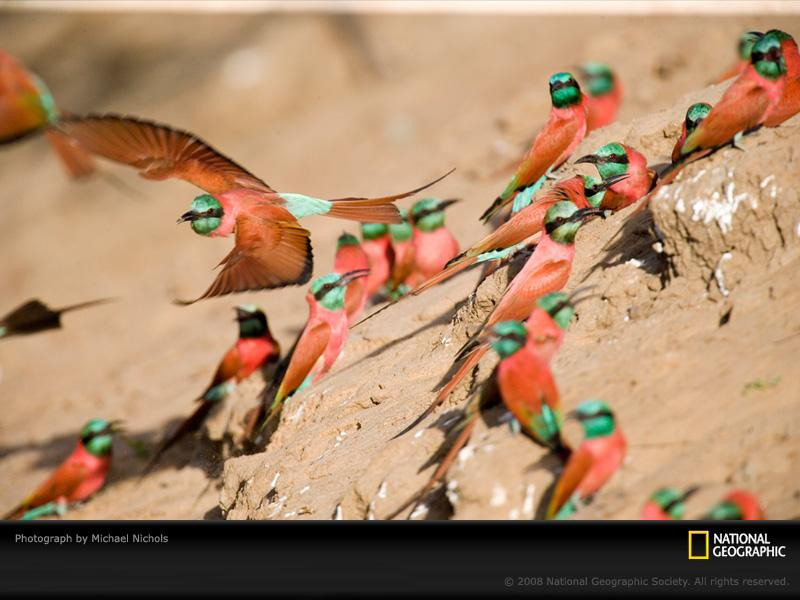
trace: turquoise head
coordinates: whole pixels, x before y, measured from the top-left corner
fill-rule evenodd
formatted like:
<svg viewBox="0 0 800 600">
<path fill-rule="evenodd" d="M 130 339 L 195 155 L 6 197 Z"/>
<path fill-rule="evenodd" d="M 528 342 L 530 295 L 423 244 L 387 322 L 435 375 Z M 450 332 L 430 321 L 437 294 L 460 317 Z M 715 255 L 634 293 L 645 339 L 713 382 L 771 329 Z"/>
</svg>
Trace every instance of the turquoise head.
<svg viewBox="0 0 800 600">
<path fill-rule="evenodd" d="M 562 72 L 551 76 L 549 80 L 549 86 L 550 94 L 553 106 L 557 108 L 565 108 L 577 104 L 581 101 L 582 95 L 579 84 L 570 73 Z"/>
<path fill-rule="evenodd" d="M 192 230 L 197 234 L 206 236 L 209 235 L 221 225 L 224 212 L 222 205 L 215 197 L 209 194 L 202 194 L 194 199 L 189 210 L 178 219 L 178 224 L 189 220 Z"/>
<path fill-rule="evenodd" d="M 490 337 L 490 342 L 491 346 L 500 357 L 502 359 L 509 357 L 524 347 L 527 341 L 527 331 L 523 322 L 510 320 L 498 323 L 492 330 Z"/>
<path fill-rule="evenodd" d="M 80 439 L 82 444 L 88 452 L 97 457 L 105 457 L 111 455 L 113 442 L 113 434 L 118 430 L 115 424 L 103 419 L 92 419 L 83 426 L 80 432 Z"/>
</svg>

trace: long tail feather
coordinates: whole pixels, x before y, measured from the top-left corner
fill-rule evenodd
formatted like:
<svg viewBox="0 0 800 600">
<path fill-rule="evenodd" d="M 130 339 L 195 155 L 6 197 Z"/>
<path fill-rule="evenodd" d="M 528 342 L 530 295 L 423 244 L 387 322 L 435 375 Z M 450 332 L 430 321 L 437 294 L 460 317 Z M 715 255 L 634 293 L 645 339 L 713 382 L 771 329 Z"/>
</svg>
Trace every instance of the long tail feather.
<svg viewBox="0 0 800 600">
<path fill-rule="evenodd" d="M 473 349 L 453 376 L 444 387 L 440 389 L 434 402 L 429 410 L 431 410 L 443 402 L 466 376 L 479 362 L 489 349 L 489 345 L 481 345 Z"/>
<path fill-rule="evenodd" d="M 182 422 L 179 426 L 159 447 L 142 471 L 142 476 L 146 475 L 156 464 L 162 455 L 171 447 L 186 435 L 198 429 L 204 421 L 213 406 L 211 402 L 202 401 L 192 414 Z"/>
</svg>

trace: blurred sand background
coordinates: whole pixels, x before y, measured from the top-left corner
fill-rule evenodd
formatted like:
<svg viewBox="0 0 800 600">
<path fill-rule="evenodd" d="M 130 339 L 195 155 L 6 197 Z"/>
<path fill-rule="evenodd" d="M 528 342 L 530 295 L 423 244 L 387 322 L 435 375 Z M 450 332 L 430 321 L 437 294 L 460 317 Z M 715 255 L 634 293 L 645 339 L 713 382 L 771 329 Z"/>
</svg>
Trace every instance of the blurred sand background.
<svg viewBox="0 0 800 600">
<path fill-rule="evenodd" d="M 457 171 L 430 193 L 465 198 L 448 216 L 448 225 L 464 245 L 483 233 L 477 217 L 505 180 L 490 173 L 519 155 L 523 144 L 542 124 L 549 108 L 546 77 L 587 60 L 607 61 L 621 77 L 626 95 L 619 119 L 625 121 L 671 107 L 687 93 L 701 88 L 734 60 L 736 39 L 743 30 L 779 27 L 800 34 L 800 16 L 748 16 L 634 17 L 630 16 L 251 14 L 242 15 L 0 12 L 2 46 L 45 80 L 61 106 L 75 112 L 111 111 L 151 118 L 194 132 L 280 190 L 327 197 L 388 194 L 414 187 L 456 166 Z M 117 302 L 66 316 L 64 329 L 0 342 L 0 480 L 0 505 L 10 508 L 70 452 L 81 424 L 91 417 L 122 418 L 133 436 L 153 443 L 182 417 L 213 374 L 217 361 L 236 337 L 232 306 L 251 301 L 265 308 L 273 331 L 287 348 L 306 318 L 305 289 L 296 288 L 210 300 L 182 309 L 170 300 L 197 296 L 212 281 L 212 268 L 229 249 L 230 240 L 204 240 L 175 223 L 197 192 L 184 182 L 147 183 L 128 170 L 104 163 L 102 169 L 125 183 L 125 190 L 102 176 L 79 184 L 69 181 L 42 138 L 0 149 L 3 215 L 0 226 L 0 313 L 36 296 L 56 307 L 98 297 L 117 297 Z M 160 469 L 141 483 L 135 480 L 142 463 L 122 443 L 115 446 L 115 461 L 105 491 L 74 515 L 81 518 L 198 518 L 217 515 L 219 464 L 192 451 L 190 442 L 165 459 Z M 356 232 L 357 224 L 317 217 L 304 221 L 312 231 L 316 276 L 329 271 L 336 238 L 343 230 Z M 350 370 L 350 378 L 377 378 L 380 372 Z"/>
</svg>

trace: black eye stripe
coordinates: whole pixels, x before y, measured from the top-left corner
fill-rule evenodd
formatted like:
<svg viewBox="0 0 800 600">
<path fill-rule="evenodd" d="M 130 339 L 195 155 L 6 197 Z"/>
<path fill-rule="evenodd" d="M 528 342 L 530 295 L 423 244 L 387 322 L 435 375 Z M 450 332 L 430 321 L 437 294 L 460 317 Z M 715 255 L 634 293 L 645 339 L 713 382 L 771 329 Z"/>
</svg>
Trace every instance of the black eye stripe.
<svg viewBox="0 0 800 600">
<path fill-rule="evenodd" d="M 314 295 L 314 298 L 319 301 L 331 290 L 336 287 L 337 287 L 337 283 L 327 283 L 320 288 Z"/>
<path fill-rule="evenodd" d="M 571 87 L 578 87 L 577 83 L 574 79 L 570 79 L 566 81 L 559 81 L 550 85 L 550 89 L 552 93 L 553 92 L 564 88 Z"/>
<path fill-rule="evenodd" d="M 595 155 L 596 160 L 596 164 L 616 163 L 625 164 L 629 163 L 628 159 L 627 154 L 612 154 L 604 156 Z"/>
</svg>

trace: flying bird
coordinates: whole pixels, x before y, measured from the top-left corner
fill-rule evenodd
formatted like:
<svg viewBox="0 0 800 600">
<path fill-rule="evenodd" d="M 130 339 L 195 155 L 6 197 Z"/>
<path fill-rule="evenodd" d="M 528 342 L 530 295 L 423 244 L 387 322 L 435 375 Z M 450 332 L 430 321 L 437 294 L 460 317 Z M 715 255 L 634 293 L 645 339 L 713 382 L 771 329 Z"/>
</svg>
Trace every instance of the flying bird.
<svg viewBox="0 0 800 600">
<path fill-rule="evenodd" d="M 298 224 L 298 219 L 313 215 L 324 215 L 357 221 L 390 223 L 399 221 L 398 211 L 392 202 L 412 195 L 432 185 L 441 178 L 408 192 L 377 198 L 344 198 L 325 200 L 295 193 L 280 193 L 193 134 L 164 125 L 131 117 L 110 114 L 63 118 L 58 124 L 59 130 L 75 139 L 87 150 L 108 159 L 137 168 L 143 178 L 157 180 L 175 177 L 188 181 L 207 192 L 197 196 L 178 222 L 189 222 L 195 234 L 212 237 L 223 237 L 235 234 L 235 246 L 221 262 L 222 269 L 206 292 L 193 301 L 237 292 L 275 288 L 306 283 L 311 277 L 313 258 L 309 231 Z"/>
<path fill-rule="evenodd" d="M 0 320 L 0 338 L 6 338 L 15 335 L 21 335 L 37 333 L 45 330 L 61 328 L 61 317 L 64 313 L 93 306 L 111 301 L 111 299 L 101 299 L 84 302 L 53 310 L 38 299 L 31 299 L 4 316 Z"/>
</svg>

